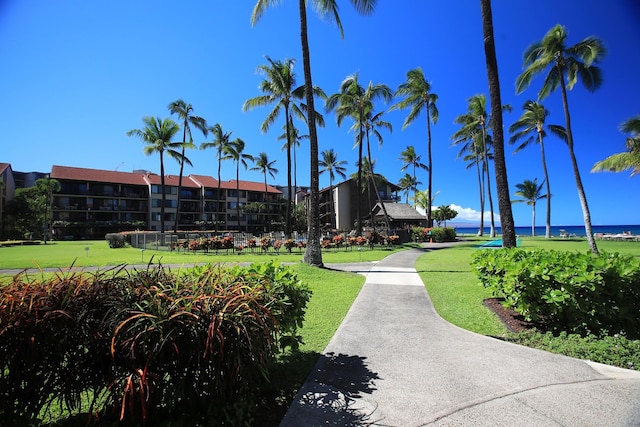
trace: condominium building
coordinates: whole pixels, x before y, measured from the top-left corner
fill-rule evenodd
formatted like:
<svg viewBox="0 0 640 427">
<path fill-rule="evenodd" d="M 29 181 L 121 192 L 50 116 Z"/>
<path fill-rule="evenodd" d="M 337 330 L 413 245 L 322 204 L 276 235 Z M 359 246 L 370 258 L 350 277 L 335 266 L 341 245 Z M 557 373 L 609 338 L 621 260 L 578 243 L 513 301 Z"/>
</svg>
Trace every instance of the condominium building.
<svg viewBox="0 0 640 427">
<path fill-rule="evenodd" d="M 52 211 L 53 229 L 59 238 L 102 238 L 106 233 L 127 230 L 161 230 L 162 184 L 160 175 L 145 171 L 123 172 L 61 166 L 53 166 L 50 176 L 61 184 L 61 190 L 53 195 Z M 164 216 L 165 230 L 239 230 L 252 232 L 269 231 L 281 216 L 282 202 L 282 193 L 273 187 L 250 181 L 218 181 L 211 177 L 198 175 L 183 176 L 179 195 L 179 176 L 167 175 L 164 180 L 165 196 Z M 180 203 L 180 219 L 176 217 Z"/>
</svg>

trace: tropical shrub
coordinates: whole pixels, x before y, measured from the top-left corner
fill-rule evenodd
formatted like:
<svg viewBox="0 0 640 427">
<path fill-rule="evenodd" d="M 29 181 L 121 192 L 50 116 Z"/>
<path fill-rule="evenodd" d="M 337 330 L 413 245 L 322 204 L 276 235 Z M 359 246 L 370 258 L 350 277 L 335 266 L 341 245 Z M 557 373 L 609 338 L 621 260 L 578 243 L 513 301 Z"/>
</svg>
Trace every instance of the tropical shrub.
<svg viewBox="0 0 640 427">
<path fill-rule="evenodd" d="M 574 333 L 599 335 L 624 331 L 630 337 L 640 337 L 640 261 L 631 256 L 624 256 L 617 253 L 603 253 L 599 256 L 583 253 L 546 250 L 495 249 L 475 252 L 472 264 L 483 285 L 491 290 L 494 295 L 505 299 L 505 304 L 519 312 L 528 320 L 540 323 L 550 330 L 563 330 Z"/>
<path fill-rule="evenodd" d="M 400 237 L 397 235 L 392 235 L 387 237 L 387 242 L 392 245 L 396 245 L 400 244 Z"/>
<path fill-rule="evenodd" d="M 38 425 L 37 416 L 54 404 L 67 412 L 98 414 L 103 421 L 116 420 L 129 424 L 157 425 L 175 420 L 187 426 L 205 423 L 223 424 L 236 413 L 249 413 L 253 400 L 268 376 L 268 366 L 283 346 L 297 347 L 300 340 L 296 330 L 302 323 L 310 292 L 289 268 L 269 262 L 248 267 L 225 268 L 211 265 L 189 269 L 177 274 L 159 266 L 142 271 L 59 275 L 36 280 L 20 274 L 1 286 L 0 305 L 0 418 L 9 425 Z"/>
<path fill-rule="evenodd" d="M 126 239 L 124 234 L 118 233 L 109 233 L 105 235 L 105 236 L 110 248 L 121 248 L 125 247 L 126 243 Z"/>
</svg>

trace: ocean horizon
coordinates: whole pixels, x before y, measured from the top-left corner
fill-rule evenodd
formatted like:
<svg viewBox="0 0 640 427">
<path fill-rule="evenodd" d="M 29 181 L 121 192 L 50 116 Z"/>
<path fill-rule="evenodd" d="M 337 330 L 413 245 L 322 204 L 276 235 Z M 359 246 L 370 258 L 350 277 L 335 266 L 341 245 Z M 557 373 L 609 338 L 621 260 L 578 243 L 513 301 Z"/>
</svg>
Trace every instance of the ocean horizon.
<svg viewBox="0 0 640 427">
<path fill-rule="evenodd" d="M 640 235 L 640 225 L 592 225 L 592 229 L 593 233 L 614 234 L 621 234 L 625 232 L 630 232 L 634 235 Z M 560 237 L 562 229 L 568 234 L 586 238 L 586 234 L 584 225 L 551 225 L 551 237 Z M 479 225 L 475 226 L 470 226 L 466 224 L 462 227 L 450 222 L 447 227 L 455 228 L 458 235 L 476 235 L 479 229 Z M 531 236 L 531 226 L 516 226 L 515 231 L 517 236 Z M 546 230 L 546 226 L 535 226 L 535 236 L 545 236 Z M 490 227 L 485 226 L 483 230 L 485 235 L 489 235 L 490 231 Z M 500 225 L 495 227 L 497 235 L 502 233 Z"/>
</svg>

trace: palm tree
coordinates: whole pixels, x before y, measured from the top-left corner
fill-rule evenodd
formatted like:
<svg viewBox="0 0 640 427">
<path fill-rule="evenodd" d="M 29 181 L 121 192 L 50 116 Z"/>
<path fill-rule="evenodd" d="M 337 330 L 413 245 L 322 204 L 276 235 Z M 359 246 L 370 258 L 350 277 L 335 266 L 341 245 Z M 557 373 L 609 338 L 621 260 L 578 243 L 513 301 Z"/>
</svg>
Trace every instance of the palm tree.
<svg viewBox="0 0 640 427">
<path fill-rule="evenodd" d="M 268 195 L 267 174 L 268 174 L 275 179 L 275 175 L 279 172 L 274 166 L 277 160 L 269 161 L 268 156 L 266 152 L 261 152 L 258 156 L 253 158 L 255 166 L 249 170 L 255 171 L 259 171 L 264 175 L 265 193 L 265 224 L 267 227 L 267 231 L 270 231 L 267 218 L 269 210 L 268 205 Z"/>
<path fill-rule="evenodd" d="M 307 122 L 309 127 L 310 145 L 310 198 L 308 217 L 308 240 L 303 260 L 307 264 L 319 266 L 323 265 L 320 241 L 321 233 L 319 214 L 319 154 L 313 92 L 307 25 L 306 0 L 298 0 L 300 21 L 301 47 L 303 58 L 303 67 L 304 71 L 306 104 L 308 109 Z M 338 11 L 338 5 L 336 0 L 319 0 L 312 3 L 317 12 L 323 16 L 328 16 L 334 20 L 340 31 L 342 38 L 344 34 Z M 268 7 L 277 5 L 281 0 L 258 0 L 251 15 L 251 24 L 255 25 Z M 351 0 L 352 5 L 360 13 L 366 15 L 373 13 L 377 0 Z"/>
<path fill-rule="evenodd" d="M 416 173 L 417 169 L 421 169 L 428 170 L 428 166 L 421 162 L 421 156 L 416 153 L 414 146 L 407 146 L 407 148 L 401 152 L 399 160 L 403 161 L 403 165 L 400 170 L 405 171 L 410 165 L 413 169 L 413 183 L 412 187 L 414 190 L 414 195 L 415 195 L 417 179 Z M 430 219 L 429 209 L 427 209 L 427 215 Z M 428 191 L 431 191 L 430 187 Z M 408 198 L 408 191 L 407 196 Z"/>
<path fill-rule="evenodd" d="M 621 126 L 621 131 L 632 135 L 626 139 L 626 147 L 628 151 L 622 153 L 614 154 L 601 161 L 597 162 L 593 167 L 591 172 L 611 171 L 616 172 L 632 169 L 631 176 L 640 173 L 640 115 L 625 121 Z"/>
<path fill-rule="evenodd" d="M 291 149 L 292 145 L 291 138 L 291 129 L 292 123 L 291 110 L 299 116 L 305 117 L 298 105 L 294 101 L 294 99 L 302 100 L 304 96 L 304 86 L 295 87 L 295 75 L 293 71 L 294 59 L 287 59 L 280 61 L 275 61 L 267 56 L 268 65 L 260 65 L 257 70 L 266 77 L 259 86 L 263 94 L 245 101 L 243 105 L 243 111 L 248 111 L 254 108 L 275 104 L 260 128 L 265 134 L 278 117 L 283 109 L 285 117 L 285 134 L 287 138 L 287 182 L 288 186 L 287 193 L 287 202 L 285 226 L 285 233 L 289 237 L 291 233 L 291 212 L 292 190 L 291 174 L 292 168 Z"/>
<path fill-rule="evenodd" d="M 331 111 L 336 110 L 336 117 L 338 126 L 340 126 L 345 118 L 350 116 L 354 121 L 354 126 L 350 129 L 357 129 L 355 143 L 358 147 L 358 162 L 357 187 L 362 188 L 362 173 L 363 157 L 362 153 L 365 134 L 368 128 L 367 121 L 372 119 L 373 104 L 374 100 L 381 98 L 386 101 L 392 100 L 392 93 L 389 87 L 382 84 L 374 85 L 370 82 L 366 89 L 361 86 L 358 81 L 358 74 L 356 73 L 347 77 L 341 84 L 339 92 L 330 96 L 327 101 L 325 107 L 327 111 Z M 359 236 L 362 232 L 361 193 L 358 193 L 357 208 L 357 219 L 356 232 Z"/>
<path fill-rule="evenodd" d="M 399 108 L 402 109 L 410 108 L 410 111 L 403 124 L 403 130 L 411 124 L 419 115 L 424 108 L 426 114 L 427 130 L 427 155 L 428 159 L 426 168 L 429 172 L 428 177 L 428 191 L 432 193 L 432 179 L 433 175 L 431 123 L 436 124 L 438 120 L 439 113 L 436 104 L 438 99 L 438 95 L 431 92 L 431 84 L 427 81 L 421 68 L 418 67 L 407 72 L 407 80 L 399 86 L 395 94 L 396 97 L 401 96 L 406 97 L 392 106 L 391 109 Z M 430 204 L 427 208 L 427 215 L 428 227 L 432 226 L 431 212 L 432 208 Z"/>
<path fill-rule="evenodd" d="M 339 160 L 336 152 L 331 148 L 322 152 L 322 159 L 318 162 L 321 168 L 320 173 L 321 174 L 328 171 L 330 183 L 329 189 L 330 193 L 330 207 L 331 227 L 334 228 L 336 227 L 333 196 L 333 184 L 336 174 L 343 178 L 347 178 L 345 173 L 346 169 L 344 166 L 347 162 L 344 160 Z"/>
<path fill-rule="evenodd" d="M 516 184 L 517 190 L 514 195 L 521 197 L 522 199 L 513 200 L 513 203 L 525 202 L 528 205 L 532 206 L 532 223 L 531 230 L 532 236 L 535 236 L 535 206 L 537 201 L 544 198 L 548 198 L 548 194 L 542 194 L 541 192 L 544 184 L 537 185 L 537 177 L 533 181 L 529 180 L 526 180 L 522 183 Z"/>
<path fill-rule="evenodd" d="M 428 190 L 423 191 L 417 191 L 411 199 L 413 202 L 414 206 L 426 210 L 429 204 L 433 204 L 433 202 L 437 193 L 430 197 L 430 194 Z"/>
<path fill-rule="evenodd" d="M 490 181 L 489 162 L 490 157 L 483 154 L 488 153 L 488 144 L 489 140 L 486 129 L 489 120 L 486 110 L 486 96 L 483 94 L 478 94 L 468 98 L 468 104 L 467 113 L 457 117 L 454 122 L 463 126 L 462 128 L 453 135 L 454 143 L 471 142 L 474 146 L 465 145 L 466 151 L 473 151 L 477 158 L 478 164 L 482 175 L 481 198 L 481 219 L 479 235 L 481 236 L 483 232 L 484 222 L 484 200 L 485 182 L 486 184 L 487 194 L 490 207 L 490 218 L 491 222 L 490 237 L 495 237 L 495 225 Z"/>
<path fill-rule="evenodd" d="M 61 190 L 61 186 L 58 180 L 48 177 L 37 179 L 35 183 L 39 194 L 42 198 L 44 202 L 43 229 L 43 236 L 44 244 L 47 244 L 47 238 L 49 234 L 52 215 L 51 209 L 53 193 Z"/>
<path fill-rule="evenodd" d="M 516 247 L 516 238 L 514 222 L 511 207 L 504 149 L 503 121 L 502 116 L 503 107 L 501 99 L 497 60 L 494 40 L 493 21 L 490 0 L 480 0 L 486 64 L 492 112 L 492 125 L 494 137 L 494 152 L 495 158 L 494 163 L 499 209 L 501 220 L 502 237 L 503 247 L 509 248 Z M 491 212 L 493 222 L 493 208 Z"/>
<path fill-rule="evenodd" d="M 253 161 L 253 156 L 250 155 L 243 152 L 245 148 L 245 143 L 241 138 L 237 138 L 230 142 L 224 149 L 225 156 L 222 159 L 232 159 L 236 164 L 236 189 L 237 203 L 238 229 L 239 232 L 241 229 L 240 200 L 239 181 L 239 167 L 241 163 L 246 171 L 247 167 L 248 167 L 247 160 Z"/>
<path fill-rule="evenodd" d="M 528 99 L 523 106 L 524 111 L 521 117 L 514 123 L 510 126 L 509 131 L 513 134 L 509 140 L 509 144 L 513 144 L 520 140 L 523 140 L 519 146 L 515 149 L 514 153 L 518 152 L 532 143 L 538 143 L 540 146 L 543 171 L 545 177 L 544 181 L 546 185 L 546 228 L 545 237 L 550 239 L 551 233 L 551 193 L 545 154 L 544 138 L 546 137 L 546 130 L 548 130 L 556 135 L 564 141 L 566 141 L 566 132 L 563 127 L 556 125 L 549 125 L 545 126 L 545 120 L 549 115 L 549 111 L 542 104 Z"/>
<path fill-rule="evenodd" d="M 602 59 L 606 51 L 602 42 L 594 37 L 588 37 L 572 46 L 566 47 L 567 32 L 562 25 L 556 25 L 547 32 L 542 40 L 531 45 L 524 51 L 524 71 L 516 78 L 516 92 L 521 93 L 529 86 L 533 77 L 549 68 L 542 87 L 538 93 L 538 101 L 543 99 L 560 86 L 566 125 L 568 147 L 580 202 L 582 207 L 585 225 L 585 230 L 591 251 L 595 254 L 599 253 L 592 231 L 591 220 L 587 199 L 581 179 L 577 161 L 574 150 L 574 144 L 568 102 L 567 89 L 571 90 L 579 79 L 589 91 L 595 91 L 602 82 L 601 69 L 595 65 Z"/>
<path fill-rule="evenodd" d="M 168 118 L 162 119 L 155 117 L 145 117 L 142 119 L 145 126 L 143 129 L 133 129 L 127 132 L 127 136 L 138 136 L 146 145 L 142 150 L 147 156 L 158 152 L 160 160 L 161 201 L 161 211 L 160 215 L 161 229 L 162 234 L 165 230 L 165 211 L 166 197 L 165 186 L 164 155 L 165 151 L 175 157 L 181 155 L 176 149 L 181 147 L 180 142 L 170 142 L 180 130 L 180 126 L 175 122 Z"/>
<path fill-rule="evenodd" d="M 192 105 L 187 103 L 181 99 L 179 99 L 169 104 L 168 108 L 171 114 L 175 114 L 182 120 L 183 136 L 181 155 L 177 159 L 180 164 L 178 187 L 177 201 L 176 220 L 174 226 L 174 233 L 177 233 L 178 225 L 180 221 L 181 199 L 183 172 L 184 164 L 192 165 L 191 161 L 184 155 L 187 148 L 195 148 L 193 141 L 191 129 L 191 125 L 202 132 L 206 138 L 208 132 L 205 119 L 199 116 L 192 115 L 193 109 Z"/>
<path fill-rule="evenodd" d="M 408 204 L 409 197 L 409 193 L 413 190 L 414 194 L 414 198 L 417 191 L 417 186 L 423 184 L 417 180 L 415 176 L 411 176 L 409 173 L 405 173 L 405 174 L 399 181 L 398 186 L 405 192 L 406 198 L 406 203 Z"/>
<path fill-rule="evenodd" d="M 216 215 L 216 224 L 219 219 L 221 195 L 221 164 L 223 160 L 225 160 L 223 155 L 227 147 L 230 143 L 230 139 L 232 132 L 224 132 L 220 124 L 216 123 L 216 124 L 208 128 L 207 131 L 213 134 L 214 138 L 213 142 L 205 142 L 200 145 L 200 150 L 211 148 L 216 150 L 217 161 L 218 165 L 217 170 L 217 192 Z"/>
</svg>

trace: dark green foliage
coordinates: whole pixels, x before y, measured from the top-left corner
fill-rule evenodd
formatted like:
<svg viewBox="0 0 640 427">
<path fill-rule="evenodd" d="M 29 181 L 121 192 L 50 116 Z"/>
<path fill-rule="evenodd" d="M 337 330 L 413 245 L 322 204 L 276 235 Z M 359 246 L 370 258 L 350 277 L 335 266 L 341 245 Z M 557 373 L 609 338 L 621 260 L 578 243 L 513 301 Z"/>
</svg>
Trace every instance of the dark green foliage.
<svg viewBox="0 0 640 427">
<path fill-rule="evenodd" d="M 412 241 L 421 242 L 429 242 L 431 241 L 439 243 L 446 242 L 451 242 L 456 241 L 457 235 L 455 229 L 447 227 L 445 228 L 436 227 L 432 228 L 415 227 L 411 229 L 411 237 Z"/>
<path fill-rule="evenodd" d="M 494 250 L 480 250 L 474 256 L 472 264 L 483 285 L 491 289 L 494 295 L 505 298 L 505 304 L 524 315 L 526 319 L 542 324 L 546 329 L 576 333 L 602 335 L 608 332 L 615 333 L 623 331 L 630 337 L 640 337 L 640 261 L 631 256 L 624 256 L 617 253 L 605 253 L 597 256 L 587 253 L 535 250 L 498 249 Z"/>
<path fill-rule="evenodd" d="M 108 243 L 110 248 L 124 248 L 126 244 L 126 240 L 125 235 L 124 235 L 120 233 L 110 233 L 105 235 L 105 239 L 106 239 Z"/>
<path fill-rule="evenodd" d="M 640 340 L 631 340 L 621 334 L 616 334 L 612 336 L 597 337 L 593 335 L 582 336 L 577 334 L 568 334 L 562 331 L 557 337 L 550 332 L 542 333 L 535 330 L 530 330 L 516 334 L 510 334 L 505 337 L 507 341 L 577 358 L 590 360 L 622 368 L 640 370 Z"/>
<path fill-rule="evenodd" d="M 17 425 L 32 423 L 54 403 L 67 414 L 96 413 L 103 422 L 119 421 L 129 425 L 159 425 L 174 420 L 186 425 L 218 425 L 238 418 L 249 420 L 261 386 L 267 381 L 269 364 L 279 352 L 279 346 L 298 344 L 297 328 L 301 325 L 310 292 L 288 267 L 267 263 L 244 268 L 227 268 L 211 265 L 175 273 L 160 266 L 141 271 L 71 274 L 36 280 L 22 275 L 3 285 L 0 303 L 0 418 Z"/>
</svg>

